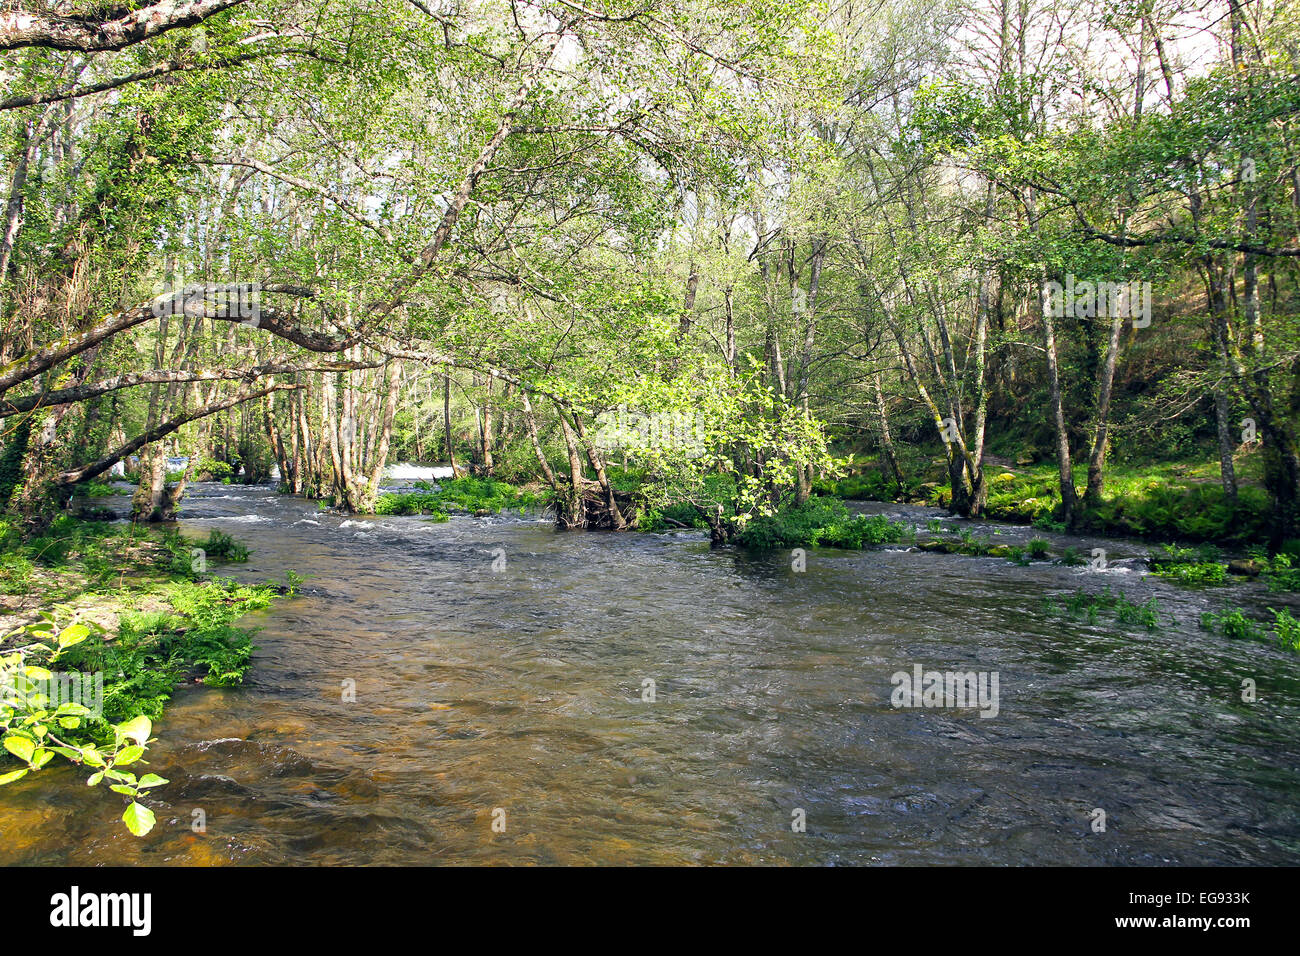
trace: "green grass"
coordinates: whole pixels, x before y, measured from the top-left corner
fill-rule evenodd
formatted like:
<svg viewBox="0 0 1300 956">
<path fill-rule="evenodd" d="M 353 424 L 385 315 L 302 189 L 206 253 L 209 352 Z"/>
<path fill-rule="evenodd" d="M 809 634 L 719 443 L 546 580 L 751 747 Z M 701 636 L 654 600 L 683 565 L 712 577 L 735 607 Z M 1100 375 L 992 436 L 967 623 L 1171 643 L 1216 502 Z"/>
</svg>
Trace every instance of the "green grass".
<svg viewBox="0 0 1300 956">
<path fill-rule="evenodd" d="M 523 513 L 529 508 L 544 505 L 549 499 L 549 493 L 533 491 L 490 478 L 467 476 L 446 481 L 437 486 L 421 481 L 414 484 L 420 491 L 405 493 L 392 493 L 381 495 L 377 501 L 376 514 L 383 515 L 427 514 L 439 520 L 445 520 L 449 511 L 457 510 L 470 513 L 498 513 L 505 510 L 517 510 Z"/>
<path fill-rule="evenodd" d="M 1269 501 L 1263 489 L 1243 484 L 1235 504 L 1227 500 L 1219 483 L 1206 477 L 1207 467 L 1182 463 L 1164 463 L 1135 467 L 1116 466 L 1109 470 L 1101 504 L 1083 515 L 1083 526 L 1094 532 L 1120 536 L 1177 538 L 1192 541 L 1219 541 L 1227 543 L 1247 543 L 1267 539 L 1269 528 Z M 1049 530 L 1065 530 L 1059 521 L 1060 495 L 1058 474 L 1054 465 L 1040 465 L 989 474 L 988 518 L 1031 524 Z M 1075 473 L 1076 486 L 1082 489 L 1086 480 L 1086 468 L 1080 466 Z"/>
<path fill-rule="evenodd" d="M 191 680 L 225 688 L 242 682 L 251 663 L 253 629 L 236 626 L 240 616 L 268 606 L 280 594 L 291 594 L 300 578 L 290 573 L 290 587 L 241 584 L 224 578 L 199 576 L 190 560 L 193 543 L 175 531 L 81 521 L 62 515 L 42 537 L 23 542 L 0 532 L 0 583 L 9 594 L 18 594 L 16 609 L 25 616 L 34 609 L 24 590 L 38 595 L 36 607 L 47 620 L 83 619 L 91 633 L 86 639 L 63 650 L 57 661 L 60 672 L 103 675 L 103 713 L 77 729 L 78 739 L 102 744 L 113 739 L 111 724 L 143 716 L 156 721 L 179 686 Z M 243 560 L 248 550 L 224 533 L 214 531 L 201 543 L 210 559 Z M 22 628 L 0 640 L 10 649 L 30 639 Z"/>
<path fill-rule="evenodd" d="M 857 549 L 872 545 L 910 541 L 914 530 L 908 525 L 891 521 L 883 515 L 869 516 L 850 516 L 844 504 L 836 499 L 814 497 L 801 506 L 788 506 L 769 516 L 761 516 L 750 520 L 736 535 L 736 544 L 752 550 L 771 550 L 781 548 L 816 546 Z"/>
<path fill-rule="evenodd" d="M 1191 461 L 1148 462 L 1140 464 L 1113 462 L 1107 468 L 1102 504 L 1083 515 L 1083 527 L 1093 532 L 1111 535 L 1245 544 L 1267 540 L 1270 527 L 1268 496 L 1259 485 L 1257 456 L 1245 458 L 1238 466 L 1239 492 L 1236 504 L 1227 501 L 1219 481 L 1218 462 L 1208 457 Z M 987 464 L 987 517 L 1059 532 L 1067 530 L 1060 520 L 1061 503 L 1057 465 L 1045 463 L 1007 468 Z M 932 505 L 946 507 L 951 497 L 947 474 L 941 458 L 912 463 L 904 488 L 885 476 L 878 464 L 838 481 L 820 481 L 813 486 L 818 494 L 878 500 L 923 500 Z M 1087 465 L 1077 465 L 1074 474 L 1075 486 L 1081 492 L 1086 485 Z"/>
</svg>

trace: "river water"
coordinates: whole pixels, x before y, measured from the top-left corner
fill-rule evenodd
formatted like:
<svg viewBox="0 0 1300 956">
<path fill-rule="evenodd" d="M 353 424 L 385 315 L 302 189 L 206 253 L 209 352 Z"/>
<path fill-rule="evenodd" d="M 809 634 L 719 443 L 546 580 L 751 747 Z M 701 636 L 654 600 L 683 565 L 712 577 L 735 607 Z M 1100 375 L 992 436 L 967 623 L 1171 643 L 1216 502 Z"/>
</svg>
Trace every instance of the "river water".
<svg viewBox="0 0 1300 956">
<path fill-rule="evenodd" d="M 157 792 L 158 827 L 143 840 L 125 832 L 116 795 L 82 786 L 73 768 L 45 769 L 0 793 L 0 864 L 1261 864 L 1300 863 L 1300 657 L 1263 643 L 1232 641 L 1199 630 L 1199 613 L 1230 602 L 1254 609 L 1283 604 L 1256 584 L 1195 592 L 1144 575 L 1135 542 L 1055 539 L 1108 552 L 1106 570 L 918 552 L 901 547 L 853 552 L 811 549 L 801 573 L 786 552 L 760 557 L 710 547 L 703 534 L 557 534 L 543 516 L 456 517 L 441 525 L 413 517 L 343 518 L 265 489 L 200 484 L 186 497 L 182 530 L 197 537 L 220 527 L 254 549 L 249 564 L 217 569 L 245 581 L 282 580 L 287 568 L 309 576 L 300 593 L 242 621 L 260 627 L 254 666 L 241 689 L 181 688 L 157 731 L 149 769 L 172 780 Z M 893 708 L 891 674 L 924 670 L 997 673 L 998 715 L 968 709 Z M 1153 632 L 1045 613 L 1043 599 L 1109 586 L 1143 602 L 1154 594 L 1174 621 Z M 1003 543 L 1020 543 L 1039 532 L 956 523 Z M 925 508 L 867 506 L 921 524 L 940 514 Z M 1245 678 L 1257 681 L 1258 701 L 1241 701 Z"/>
</svg>

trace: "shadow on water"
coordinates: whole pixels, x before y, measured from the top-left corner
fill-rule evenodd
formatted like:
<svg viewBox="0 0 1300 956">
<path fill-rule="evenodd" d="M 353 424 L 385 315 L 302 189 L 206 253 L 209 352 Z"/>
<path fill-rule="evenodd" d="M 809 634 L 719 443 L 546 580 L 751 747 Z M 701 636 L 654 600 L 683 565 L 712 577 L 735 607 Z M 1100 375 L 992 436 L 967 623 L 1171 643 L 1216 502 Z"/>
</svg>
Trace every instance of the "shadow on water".
<svg viewBox="0 0 1300 956">
<path fill-rule="evenodd" d="M 309 576 L 301 594 L 245 621 L 262 628 L 250 680 L 239 690 L 182 689 L 159 728 L 150 768 L 173 781 L 159 792 L 158 827 L 143 841 L 126 834 L 110 794 L 86 790 L 72 770 L 48 770 L 4 789 L 0 863 L 93 864 L 633 863 L 1190 864 L 1300 863 L 1300 742 L 1300 658 L 1264 644 L 1225 641 L 1196 627 L 1200 612 L 1223 604 L 1279 604 L 1255 585 L 1198 593 L 1143 575 L 1134 542 L 1082 542 L 1110 549 L 1107 571 L 887 549 L 859 552 L 808 550 L 806 571 L 793 570 L 790 555 L 711 550 L 701 534 L 555 534 L 545 520 L 457 517 L 441 525 L 414 518 L 342 518 L 264 489 L 200 485 L 185 504 L 185 533 L 224 529 L 255 549 L 249 564 L 226 570 L 242 580 L 282 579 L 287 568 Z M 986 720 L 973 710 L 892 708 L 892 674 L 927 669 L 998 673 L 999 714 Z M 1154 595 L 1174 622 L 1150 632 L 1044 613 L 1043 600 L 1108 585 L 1141 602 Z M 890 505 L 868 507 L 924 523 L 938 512 Z M 1020 543 L 1038 532 L 983 526 L 1000 543 Z M 1244 678 L 1258 681 L 1259 701 L 1240 701 Z M 1091 832 L 1093 808 L 1105 809 L 1107 831 Z M 791 831 L 795 810 L 806 812 L 807 832 Z M 505 832 L 492 831 L 494 809 L 504 810 Z M 196 810 L 206 817 L 206 833 L 191 830 Z"/>
</svg>

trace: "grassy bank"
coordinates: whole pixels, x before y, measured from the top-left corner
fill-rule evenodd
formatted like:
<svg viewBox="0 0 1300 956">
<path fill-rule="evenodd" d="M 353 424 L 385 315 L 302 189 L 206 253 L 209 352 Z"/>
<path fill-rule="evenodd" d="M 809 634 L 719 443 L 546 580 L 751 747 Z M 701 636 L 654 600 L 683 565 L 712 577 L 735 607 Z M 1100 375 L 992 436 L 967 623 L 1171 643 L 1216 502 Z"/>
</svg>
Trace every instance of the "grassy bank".
<svg viewBox="0 0 1300 956">
<path fill-rule="evenodd" d="M 150 772 L 137 777 L 156 721 L 180 686 L 195 683 L 226 687 L 241 683 L 251 663 L 253 630 L 235 625 L 246 612 L 266 607 L 279 594 L 292 593 L 296 580 L 291 572 L 288 585 L 248 586 L 208 573 L 208 562 L 247 560 L 248 550 L 217 530 L 198 542 L 187 540 L 174 530 L 82 521 L 62 516 L 42 537 L 21 541 L 8 527 L 0 526 L 0 675 L 0 743 L 0 784 L 11 784 L 60 757 L 85 769 L 90 786 L 104 785 L 128 800 L 122 821 L 138 836 L 149 832 L 155 820 L 146 803 L 148 791 L 167 782 Z"/>
<path fill-rule="evenodd" d="M 1239 493 L 1236 502 L 1228 500 L 1220 484 L 1218 462 L 1184 461 L 1110 465 L 1100 506 L 1085 512 L 1079 529 L 1110 536 L 1129 536 L 1165 541 L 1213 542 L 1242 546 L 1266 541 L 1270 529 L 1269 500 L 1259 483 L 1258 456 L 1251 455 L 1238 462 Z M 988 489 L 986 517 L 1056 531 L 1066 530 L 1059 520 L 1061 498 L 1056 464 L 1008 465 L 993 457 L 986 462 Z M 868 461 L 859 472 L 839 480 L 818 482 L 815 489 L 819 494 L 855 500 L 896 500 L 946 507 L 952 498 L 943 459 L 933 459 L 902 486 L 886 478 L 878 465 Z M 1075 466 L 1075 486 L 1082 489 L 1086 483 L 1086 466 Z"/>
</svg>

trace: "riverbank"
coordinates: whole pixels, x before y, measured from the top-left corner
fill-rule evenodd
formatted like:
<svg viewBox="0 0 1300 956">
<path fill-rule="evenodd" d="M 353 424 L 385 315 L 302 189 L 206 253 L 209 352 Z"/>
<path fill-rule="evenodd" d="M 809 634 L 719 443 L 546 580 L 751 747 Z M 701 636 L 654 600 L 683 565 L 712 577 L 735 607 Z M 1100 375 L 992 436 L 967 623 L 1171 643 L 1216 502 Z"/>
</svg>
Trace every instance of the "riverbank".
<svg viewBox="0 0 1300 956">
<path fill-rule="evenodd" d="M 0 754 L 0 784 L 10 784 L 44 768 L 56 757 L 84 769 L 88 784 L 108 787 L 129 800 L 122 821 L 139 837 L 155 825 L 147 799 L 168 781 L 152 773 L 136 776 L 157 721 L 178 689 L 186 684 L 228 688 L 242 682 L 251 664 L 253 630 L 234 623 L 247 612 L 267 607 L 278 594 L 292 593 L 297 581 L 290 571 L 287 585 L 246 585 L 209 573 L 209 564 L 247 560 L 247 549 L 216 529 L 200 540 L 187 540 L 175 529 L 78 520 L 64 515 L 40 537 L 21 541 L 6 527 L 0 527 L 0 681 L 0 727 L 5 753 Z"/>
<path fill-rule="evenodd" d="M 1262 488 L 1259 455 L 1242 454 L 1237 461 L 1238 496 L 1235 502 L 1228 499 L 1220 482 L 1218 464 L 1200 459 L 1108 465 L 1101 506 L 1083 512 L 1078 530 L 1114 536 L 1136 537 L 1159 542 L 1208 542 L 1237 547 L 1266 544 L 1271 522 L 1268 497 Z M 1059 474 L 1055 463 L 1018 464 L 990 455 L 984 463 L 989 492 L 984 517 L 1051 530 L 1065 530 L 1058 517 L 1061 504 Z M 947 507 L 952 495 L 942 457 L 912 463 L 911 476 L 902 486 L 886 477 L 881 463 L 870 457 L 859 460 L 854 474 L 838 480 L 817 483 L 816 492 L 850 500 L 887 500 Z M 1086 485 L 1087 464 L 1074 466 L 1074 483 L 1080 490 Z M 1300 540 L 1281 548 L 1300 558 Z"/>
</svg>

